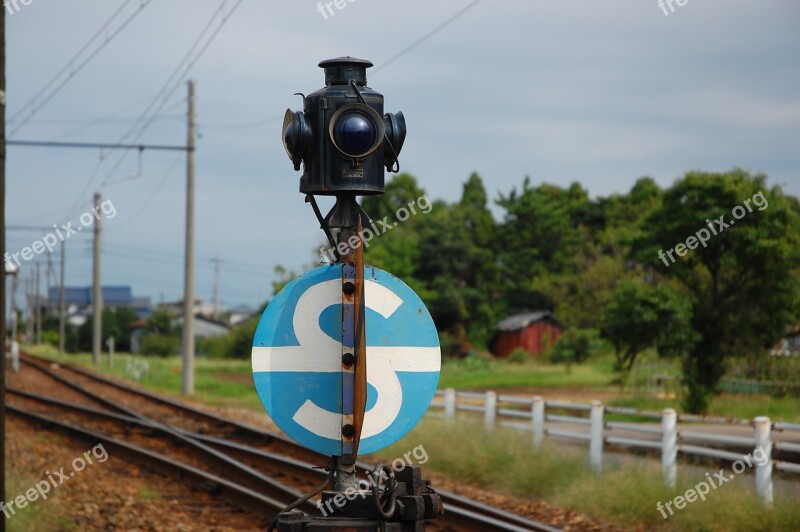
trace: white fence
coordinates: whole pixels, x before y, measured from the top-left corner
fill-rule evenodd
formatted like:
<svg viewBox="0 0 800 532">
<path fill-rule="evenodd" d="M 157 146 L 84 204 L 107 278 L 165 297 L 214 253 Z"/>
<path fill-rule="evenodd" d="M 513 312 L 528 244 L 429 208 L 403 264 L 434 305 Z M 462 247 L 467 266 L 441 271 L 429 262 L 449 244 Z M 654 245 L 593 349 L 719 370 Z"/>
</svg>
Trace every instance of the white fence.
<svg viewBox="0 0 800 532">
<path fill-rule="evenodd" d="M 733 462 L 743 460 L 746 455 L 760 449 L 767 457 L 754 463 L 756 491 L 763 504 L 769 508 L 772 504 L 772 469 L 800 475 L 800 463 L 774 460 L 772 456 L 774 450 L 800 454 L 800 424 L 773 422 L 767 417 L 757 417 L 752 422 L 748 421 L 683 414 L 679 415 L 672 409 L 665 409 L 660 413 L 603 405 L 599 400 L 589 404 L 546 401 L 540 397 L 500 396 L 495 392 L 457 392 L 453 389 L 438 390 L 432 408 L 443 408 L 445 418 L 454 418 L 457 411 L 483 413 L 486 430 L 491 430 L 497 425 L 532 432 L 533 445 L 540 446 L 546 435 L 588 442 L 591 467 L 599 472 L 602 468 L 604 444 L 630 448 L 642 448 L 660 451 L 664 481 L 673 488 L 676 482 L 678 453 L 708 457 Z M 753 431 L 749 436 L 729 435 L 679 429 L 678 421 L 744 427 L 751 426 Z M 652 423 L 609 421 L 605 419 L 606 414 L 652 418 Z M 773 441 L 773 430 L 799 441 Z M 569 430 L 551 426 L 554 424 L 576 426 L 579 430 Z M 709 444 L 727 447 L 723 449 L 708 446 Z M 730 448 L 741 449 L 745 452 L 733 452 Z"/>
</svg>

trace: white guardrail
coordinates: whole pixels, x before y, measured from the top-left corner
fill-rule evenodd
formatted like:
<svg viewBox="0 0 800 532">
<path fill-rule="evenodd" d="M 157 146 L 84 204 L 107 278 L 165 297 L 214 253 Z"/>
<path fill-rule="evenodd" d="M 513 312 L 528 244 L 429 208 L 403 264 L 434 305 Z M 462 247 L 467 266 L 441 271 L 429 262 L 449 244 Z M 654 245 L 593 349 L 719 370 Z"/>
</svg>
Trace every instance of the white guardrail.
<svg viewBox="0 0 800 532">
<path fill-rule="evenodd" d="M 492 430 L 497 425 L 533 433 L 533 444 L 538 448 L 546 435 L 588 442 L 591 467 L 599 472 L 602 468 L 604 444 L 617 446 L 660 450 L 663 475 L 667 485 L 674 487 L 676 482 L 678 453 L 702 456 L 732 462 L 747 460 L 748 454 L 760 448 L 767 457 L 760 460 L 764 464 L 754 463 L 757 493 L 762 502 L 769 507 L 772 503 L 772 469 L 800 475 L 800 463 L 772 459 L 773 451 L 793 454 L 796 458 L 800 456 L 800 424 L 776 422 L 772 423 L 768 417 L 757 417 L 751 421 L 685 414 L 678 414 L 672 409 L 655 412 L 603 405 L 599 400 L 590 404 L 555 401 L 546 401 L 540 397 L 500 395 L 493 391 L 482 393 L 448 389 L 437 391 L 431 408 L 444 408 L 444 418 L 454 419 L 458 411 L 483 413 L 486 430 Z M 752 436 L 730 435 L 679 429 L 678 422 L 699 423 L 753 428 Z M 641 422 L 606 421 L 605 413 L 653 419 L 653 423 Z M 773 431 L 783 433 L 780 441 L 773 441 Z M 576 431 L 552 425 L 575 425 Z M 727 447 L 723 449 L 706 446 L 710 444 Z M 730 448 L 740 449 L 744 452 L 733 452 Z"/>
</svg>

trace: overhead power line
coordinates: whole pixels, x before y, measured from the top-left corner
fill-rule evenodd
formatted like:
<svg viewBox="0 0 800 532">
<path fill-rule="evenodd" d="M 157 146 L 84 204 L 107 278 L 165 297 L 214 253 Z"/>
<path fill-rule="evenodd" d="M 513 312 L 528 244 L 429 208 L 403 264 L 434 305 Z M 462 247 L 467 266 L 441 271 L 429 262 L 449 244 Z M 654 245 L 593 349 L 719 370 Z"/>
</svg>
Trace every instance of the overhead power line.
<svg viewBox="0 0 800 532">
<path fill-rule="evenodd" d="M 95 119 L 82 121 L 80 125 L 60 134 L 56 137 L 49 140 L 57 141 L 76 133 L 84 130 L 94 125 L 108 122 L 115 117 L 125 112 L 138 107 L 151 100 L 149 97 L 145 99 L 108 114 Z M 165 110 L 165 114 L 157 118 L 183 118 L 183 116 L 177 115 L 166 116 L 170 112 L 176 107 L 184 103 L 185 99 L 179 99 L 176 103 L 169 107 L 169 109 Z M 140 117 L 132 117 L 123 121 L 127 122 L 133 122 Z"/>
<path fill-rule="evenodd" d="M 223 0 L 204 27 L 187 53 L 142 113 L 116 143 L 136 142 L 163 110 L 172 95 L 185 79 L 193 65 L 197 62 L 230 17 L 240 5 L 243 0 L 237 0 L 231 9 L 226 13 L 225 8 L 229 0 Z M 105 156 L 101 155 L 100 159 L 83 187 L 74 204 L 68 211 L 68 217 L 77 211 L 84 200 L 85 195 L 94 181 L 105 161 Z M 105 186 L 120 166 L 127 156 L 127 152 L 118 158 L 96 189 L 100 190 Z M 214 22 L 222 15 L 217 27 L 210 35 L 206 37 Z"/>
<path fill-rule="evenodd" d="M 101 143 L 79 142 L 62 142 L 44 141 L 22 140 L 10 139 L 6 141 L 6 145 L 12 145 L 32 147 L 74 148 L 98 149 L 111 150 L 132 150 L 137 149 L 141 151 L 146 150 L 179 151 L 187 151 L 190 149 L 186 146 L 162 145 L 140 144 L 123 144 Z"/>
<path fill-rule="evenodd" d="M 483 0 L 475 0 L 460 10 L 443 22 L 396 54 L 372 69 L 373 74 L 388 65 L 395 61 L 421 44 L 459 18 Z"/>
<path fill-rule="evenodd" d="M 42 89 L 38 92 L 11 117 L 10 121 L 15 121 L 18 116 L 28 108 L 31 108 L 30 113 L 18 123 L 13 126 L 9 136 L 12 136 L 22 127 L 46 104 L 79 72 L 136 18 L 152 0 L 141 0 L 139 7 L 110 34 L 106 36 L 102 43 L 81 62 L 76 67 L 75 63 L 78 59 L 91 45 L 98 37 L 106 31 L 114 20 L 132 0 L 127 0 L 123 4 L 72 58 L 55 76 L 48 81 Z M 64 79 L 49 92 L 46 91 L 67 72 L 69 72 Z"/>
<path fill-rule="evenodd" d="M 208 48 L 232 14 L 237 10 L 243 0 L 237 0 L 231 9 L 226 14 L 225 7 L 229 0 L 222 0 L 221 4 L 213 14 L 181 61 L 140 117 L 122 137 L 119 142 L 124 142 L 132 137 L 135 142 L 140 138 L 162 110 L 172 95 L 187 77 L 190 70 Z M 99 188 L 103 187 L 123 162 L 126 155 L 122 155 L 116 162 L 101 183 Z M 217 27 L 206 37 L 214 22 L 219 17 L 221 17 Z M 151 108 L 160 101 L 161 103 L 150 113 Z"/>
</svg>

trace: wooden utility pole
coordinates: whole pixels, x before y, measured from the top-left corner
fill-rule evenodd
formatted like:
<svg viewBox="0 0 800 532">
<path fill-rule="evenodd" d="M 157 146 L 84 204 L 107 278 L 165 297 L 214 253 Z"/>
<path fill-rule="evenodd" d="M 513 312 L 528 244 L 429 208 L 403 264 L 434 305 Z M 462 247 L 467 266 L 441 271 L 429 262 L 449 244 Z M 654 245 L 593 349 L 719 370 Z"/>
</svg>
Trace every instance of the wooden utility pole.
<svg viewBox="0 0 800 532">
<path fill-rule="evenodd" d="M 6 152 L 5 125 L 6 120 L 5 37 L 5 9 L 0 9 L 0 249 L 4 254 L 6 249 L 5 232 L 5 174 Z M 2 303 L 0 307 L 0 338 L 2 338 L 4 351 L 2 364 L 0 364 L 0 493 L 5 501 L 5 381 L 5 343 L 6 331 L 5 304 L 6 298 L 5 265 L 3 282 L 0 286 L 0 299 Z M 6 532 L 6 519 L 0 517 L 0 532 Z"/>
<path fill-rule="evenodd" d="M 191 79 L 188 83 L 188 116 L 187 139 L 187 173 L 186 184 L 187 188 L 186 207 L 185 264 L 183 315 L 182 362 L 182 394 L 187 395 L 194 394 L 194 359 L 195 355 L 194 328 L 194 206 L 195 160 L 195 118 L 194 83 Z"/>
<path fill-rule="evenodd" d="M 103 301 L 101 278 L 101 223 L 102 217 L 95 217 L 94 230 L 93 255 L 93 294 L 92 298 L 93 310 L 93 329 L 92 352 L 92 362 L 97 366 L 100 362 L 100 357 L 102 350 L 102 323 Z M 94 207 L 99 206 L 101 202 L 101 197 L 99 192 L 94 194 Z"/>
</svg>

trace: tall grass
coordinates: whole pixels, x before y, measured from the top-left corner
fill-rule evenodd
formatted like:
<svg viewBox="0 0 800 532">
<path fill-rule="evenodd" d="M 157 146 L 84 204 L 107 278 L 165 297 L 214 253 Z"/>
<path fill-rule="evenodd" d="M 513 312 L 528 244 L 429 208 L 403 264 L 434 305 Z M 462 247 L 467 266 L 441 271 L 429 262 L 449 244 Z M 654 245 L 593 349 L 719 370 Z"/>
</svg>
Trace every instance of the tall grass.
<svg viewBox="0 0 800 532">
<path fill-rule="evenodd" d="M 679 478 L 677 489 L 669 489 L 663 484 L 659 464 L 623 459 L 607 465 L 602 473 L 596 474 L 587 467 L 586 447 L 548 444 L 537 450 L 531 445 L 530 436 L 503 430 L 487 433 L 479 422 L 426 419 L 404 439 L 378 454 L 388 459 L 399 456 L 418 445 L 423 445 L 430 459 L 423 467 L 490 491 L 506 493 L 520 497 L 542 499 L 602 521 L 624 527 L 664 530 L 705 530 L 709 531 L 750 530 L 800 530 L 800 503 L 790 495 L 777 493 L 774 510 L 766 511 L 759 507 L 752 485 L 752 473 L 746 473 L 710 492 L 705 502 L 698 500 L 664 519 L 657 509 L 657 503 L 670 501 L 705 478 L 703 474 L 687 473 Z"/>
</svg>

